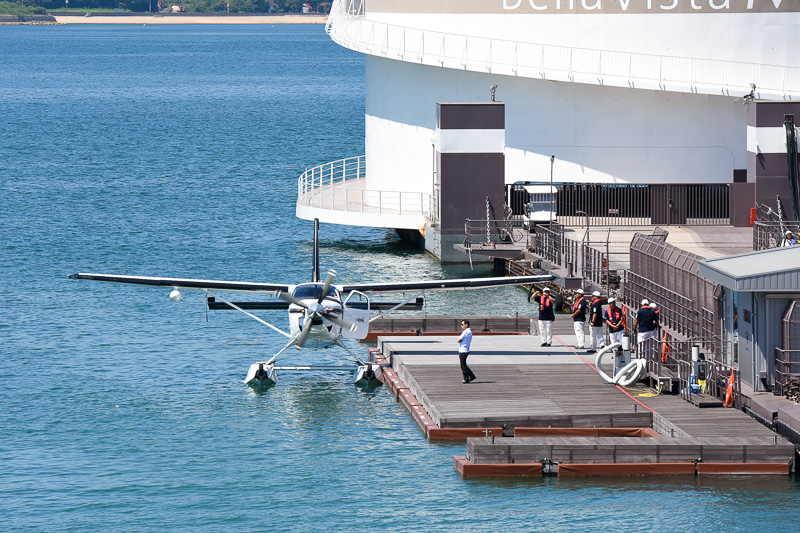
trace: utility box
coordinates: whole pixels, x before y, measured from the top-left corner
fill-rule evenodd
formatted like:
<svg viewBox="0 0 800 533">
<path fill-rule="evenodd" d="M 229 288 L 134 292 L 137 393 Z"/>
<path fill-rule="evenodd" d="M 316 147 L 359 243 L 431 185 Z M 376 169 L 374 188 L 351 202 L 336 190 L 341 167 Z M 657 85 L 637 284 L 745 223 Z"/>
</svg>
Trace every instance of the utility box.
<svg viewBox="0 0 800 533">
<path fill-rule="evenodd" d="M 630 338 L 627 334 L 622 337 L 622 346 L 615 351 L 614 375 L 617 375 L 621 369 L 628 365 L 631 361 Z"/>
</svg>

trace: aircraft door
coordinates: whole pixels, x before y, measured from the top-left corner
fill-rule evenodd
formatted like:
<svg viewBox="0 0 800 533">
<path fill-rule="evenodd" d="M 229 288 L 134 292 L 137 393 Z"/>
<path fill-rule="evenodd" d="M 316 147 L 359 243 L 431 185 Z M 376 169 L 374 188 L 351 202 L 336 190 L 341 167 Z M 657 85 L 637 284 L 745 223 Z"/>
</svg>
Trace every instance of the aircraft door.
<svg viewBox="0 0 800 533">
<path fill-rule="evenodd" d="M 368 335 L 369 329 L 370 308 L 369 297 L 365 294 L 358 291 L 352 291 L 343 304 L 343 319 L 356 325 L 355 331 L 351 331 L 347 329 L 342 328 L 342 337 L 347 338 L 364 339 Z"/>
</svg>

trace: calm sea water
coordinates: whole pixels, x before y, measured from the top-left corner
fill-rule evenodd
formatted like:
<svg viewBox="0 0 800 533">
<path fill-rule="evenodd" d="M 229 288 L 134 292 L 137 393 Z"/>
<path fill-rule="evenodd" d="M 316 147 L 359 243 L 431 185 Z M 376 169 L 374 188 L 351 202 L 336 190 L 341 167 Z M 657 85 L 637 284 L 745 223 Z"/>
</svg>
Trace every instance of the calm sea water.
<svg viewBox="0 0 800 533">
<path fill-rule="evenodd" d="M 452 456 L 463 453 L 465 446 L 427 443 L 404 408 L 382 389 L 364 393 L 343 374 L 289 376 L 267 393 L 256 393 L 241 382 L 248 366 L 280 349 L 283 339 L 237 313 L 205 312 L 201 295 L 191 295 L 179 306 L 168 301 L 168 291 L 67 280 L 67 274 L 78 271 L 294 283 L 309 278 L 312 224 L 294 218 L 296 178 L 308 166 L 363 153 L 364 57 L 333 45 L 320 26 L 62 26 L 0 28 L 0 278 L 5 289 L 0 314 L 0 519 L 2 530 L 85 531 L 438 530 L 572 530 L 797 531 L 800 518 L 798 482 L 793 478 L 647 479 L 461 479 L 452 469 Z M 338 270 L 340 282 L 484 275 L 464 267 L 445 268 L 384 230 L 322 226 L 322 266 Z M 430 300 L 428 312 L 474 313 L 529 312 L 521 290 L 442 294 Z M 296 361 L 333 363 L 343 357 L 339 350 L 298 353 Z M 283 314 L 266 316 L 283 327 Z"/>
</svg>

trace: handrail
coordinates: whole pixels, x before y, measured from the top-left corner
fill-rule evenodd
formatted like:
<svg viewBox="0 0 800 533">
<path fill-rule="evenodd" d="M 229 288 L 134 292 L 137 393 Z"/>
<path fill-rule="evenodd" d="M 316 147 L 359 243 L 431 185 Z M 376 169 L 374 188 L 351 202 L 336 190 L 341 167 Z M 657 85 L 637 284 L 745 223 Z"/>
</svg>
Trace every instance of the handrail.
<svg viewBox="0 0 800 533">
<path fill-rule="evenodd" d="M 464 243 L 465 247 L 470 248 L 474 245 L 484 245 L 511 244 L 528 247 L 530 243 L 530 235 L 522 226 L 522 221 L 503 219 L 468 219 L 465 219 L 465 238 Z"/>
<path fill-rule="evenodd" d="M 449 68 L 593 84 L 634 87 L 647 83 L 649 89 L 656 88 L 680 92 L 695 92 L 741 97 L 752 92 L 751 84 L 756 84 L 759 98 L 783 98 L 800 94 L 800 68 L 776 65 L 593 49 L 497 39 L 399 26 L 370 20 L 364 16 L 364 0 L 335 0 L 325 29 L 332 39 L 344 47 L 374 55 Z"/>
<path fill-rule="evenodd" d="M 784 233 L 787 229 L 797 236 L 800 229 L 800 221 L 789 221 L 781 220 L 769 221 L 757 220 L 753 222 L 753 251 L 782 247 L 784 242 Z"/>
<path fill-rule="evenodd" d="M 298 195 L 297 204 L 312 207 L 337 211 L 399 215 L 422 215 L 427 216 L 430 208 L 430 199 L 427 193 L 403 191 L 391 191 L 365 188 L 366 170 L 366 157 L 362 155 L 330 162 L 308 169 L 298 178 Z"/>
</svg>

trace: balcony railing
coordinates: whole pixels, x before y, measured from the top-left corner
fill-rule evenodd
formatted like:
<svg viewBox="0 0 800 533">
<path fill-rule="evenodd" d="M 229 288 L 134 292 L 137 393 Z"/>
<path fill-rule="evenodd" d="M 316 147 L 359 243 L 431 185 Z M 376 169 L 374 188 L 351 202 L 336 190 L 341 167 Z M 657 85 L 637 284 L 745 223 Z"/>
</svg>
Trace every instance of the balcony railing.
<svg viewBox="0 0 800 533">
<path fill-rule="evenodd" d="M 366 188 L 366 156 L 361 156 L 329 162 L 307 170 L 298 178 L 298 205 L 327 210 L 374 214 L 427 216 L 430 206 L 430 196 L 425 193 L 401 191 L 391 191 Z"/>
<path fill-rule="evenodd" d="M 335 0 L 326 28 L 333 40 L 343 46 L 363 53 L 411 62 L 456 69 L 571 82 L 742 97 L 752 92 L 751 84 L 756 84 L 756 98 L 779 99 L 800 97 L 800 68 L 765 64 L 657 55 L 550 45 L 457 34 L 392 25 L 374 21 L 365 17 L 364 0 Z"/>
</svg>

